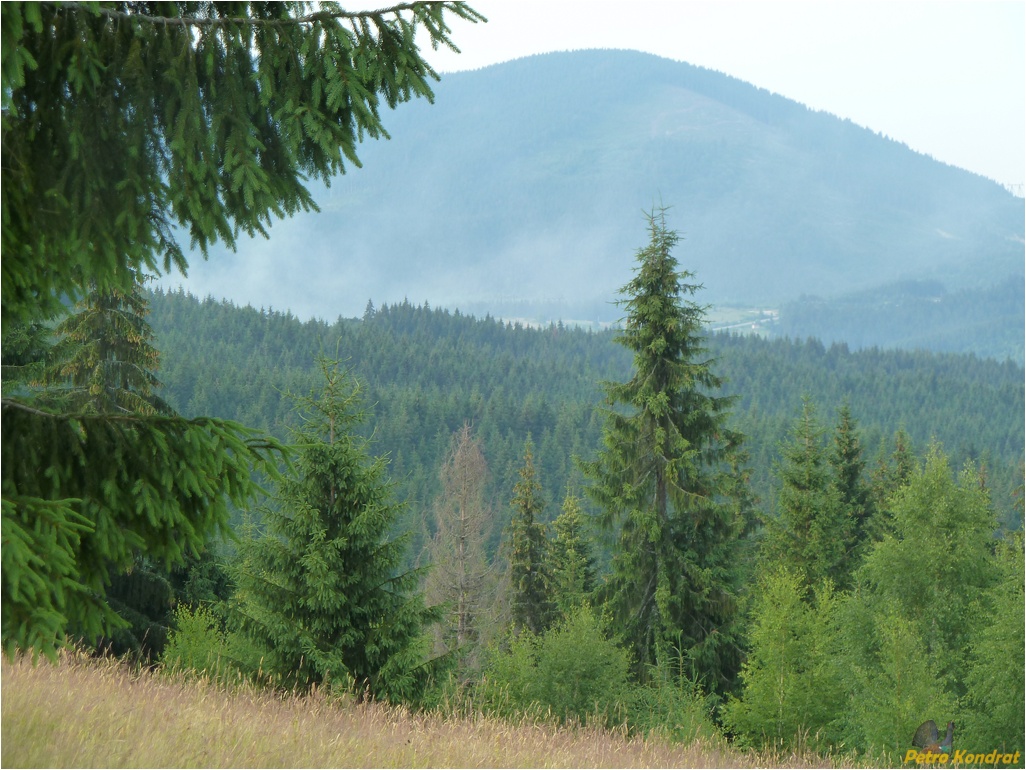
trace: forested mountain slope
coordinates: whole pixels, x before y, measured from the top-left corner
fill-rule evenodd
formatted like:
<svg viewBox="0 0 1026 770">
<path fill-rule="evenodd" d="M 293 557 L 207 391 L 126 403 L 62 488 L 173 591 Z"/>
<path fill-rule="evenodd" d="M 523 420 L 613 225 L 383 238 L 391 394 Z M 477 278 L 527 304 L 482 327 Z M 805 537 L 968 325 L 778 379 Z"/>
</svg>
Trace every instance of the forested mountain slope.
<svg viewBox="0 0 1026 770">
<path fill-rule="evenodd" d="M 163 353 L 161 372 L 167 400 L 185 414 L 225 416 L 284 436 L 292 407 L 282 392 L 307 393 L 318 382 L 313 363 L 316 354 L 344 357 L 363 384 L 376 451 L 391 455 L 390 474 L 414 508 L 413 527 L 420 527 L 438 491 L 438 473 L 452 433 L 468 420 L 482 440 L 492 476 L 490 487 L 496 514 L 493 544 L 509 514 L 508 505 L 527 434 L 533 437 L 541 480 L 550 504 L 546 517 L 553 517 L 568 484 L 581 484 L 572 457 L 591 458 L 600 443 L 601 380 L 625 380 L 632 360 L 610 334 L 557 326 L 533 329 L 405 303 L 368 310 L 362 319 L 302 322 L 288 313 L 260 311 L 175 292 L 152 294 L 151 322 Z M 872 350 L 851 353 L 843 346 L 718 334 L 709 339 L 718 371 L 728 379 L 727 389 L 738 396 L 733 423 L 748 435 L 755 490 L 768 508 L 772 497 L 771 475 L 778 447 L 800 409 L 803 394 L 813 397 L 825 422 L 833 424 L 835 409 L 847 400 L 861 427 L 870 462 L 899 427 L 907 429 L 920 452 L 936 437 L 958 465 L 968 458 L 985 459 L 1000 516 L 1013 523 L 1012 491 L 1023 448 L 1024 385 L 1022 367 L 966 356 Z"/>
<path fill-rule="evenodd" d="M 708 302 L 774 306 L 808 294 L 827 297 L 910 279 L 940 281 L 948 290 L 985 289 L 1022 272 L 1024 204 L 994 182 L 932 159 L 871 131 L 717 72 L 636 52 L 604 50 L 546 54 L 442 77 L 433 105 L 416 103 L 384 117 L 392 139 L 361 146 L 362 168 L 351 168 L 328 189 L 314 189 L 323 211 L 274 224 L 269 241 L 243 241 L 237 255 L 192 262 L 189 290 L 259 306 L 287 307 L 304 318 L 359 314 L 368 298 L 391 302 L 411 301 L 508 317 L 524 316 L 524 308 L 551 319 L 614 320 L 620 316 L 610 301 L 630 276 L 631 258 L 643 228 L 641 212 L 661 202 L 671 207 L 671 224 L 684 235 L 685 264 L 705 286 Z"/>
</svg>

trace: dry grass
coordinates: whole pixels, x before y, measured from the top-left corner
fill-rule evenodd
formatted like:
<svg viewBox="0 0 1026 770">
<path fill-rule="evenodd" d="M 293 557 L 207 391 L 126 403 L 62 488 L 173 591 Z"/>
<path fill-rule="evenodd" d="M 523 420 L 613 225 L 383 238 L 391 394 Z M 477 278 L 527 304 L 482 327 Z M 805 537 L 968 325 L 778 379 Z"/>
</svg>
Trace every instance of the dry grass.
<svg viewBox="0 0 1026 770">
<path fill-rule="evenodd" d="M 2 738 L 0 762 L 5 767 L 772 767 L 822 767 L 822 757 L 739 753 L 724 745 L 679 745 L 588 728 L 572 729 L 526 723 L 518 725 L 482 718 L 454 718 L 417 714 L 377 704 L 363 705 L 333 701 L 319 695 L 283 698 L 247 687 L 229 692 L 208 683 L 137 672 L 117 663 L 66 655 L 57 666 L 22 658 L 2 661 Z"/>
</svg>

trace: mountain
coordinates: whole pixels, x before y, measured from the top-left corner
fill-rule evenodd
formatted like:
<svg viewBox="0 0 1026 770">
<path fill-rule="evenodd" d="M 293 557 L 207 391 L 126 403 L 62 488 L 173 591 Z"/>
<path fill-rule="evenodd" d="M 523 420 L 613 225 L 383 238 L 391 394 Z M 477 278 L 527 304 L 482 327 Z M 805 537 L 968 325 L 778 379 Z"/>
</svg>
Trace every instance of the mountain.
<svg viewBox="0 0 1026 770">
<path fill-rule="evenodd" d="M 391 141 L 368 141 L 359 148 L 363 166 L 313 191 L 323 211 L 274 224 L 269 240 L 242 241 L 237 255 L 218 254 L 207 264 L 194 256 L 186 289 L 322 318 L 359 315 L 370 298 L 379 303 L 409 299 L 481 313 L 516 315 L 519 307 L 555 319 L 615 320 L 621 314 L 610 303 L 631 274 L 634 254 L 647 240 L 642 212 L 665 203 L 670 225 L 685 236 L 677 257 L 705 286 L 709 303 L 772 307 L 809 295 L 829 297 L 909 280 L 938 282 L 949 290 L 984 290 L 1023 272 L 1024 203 L 995 182 L 926 157 L 893 140 L 720 73 L 632 51 L 595 50 L 540 55 L 443 77 L 432 105 L 421 99 L 384 116 Z"/>
</svg>

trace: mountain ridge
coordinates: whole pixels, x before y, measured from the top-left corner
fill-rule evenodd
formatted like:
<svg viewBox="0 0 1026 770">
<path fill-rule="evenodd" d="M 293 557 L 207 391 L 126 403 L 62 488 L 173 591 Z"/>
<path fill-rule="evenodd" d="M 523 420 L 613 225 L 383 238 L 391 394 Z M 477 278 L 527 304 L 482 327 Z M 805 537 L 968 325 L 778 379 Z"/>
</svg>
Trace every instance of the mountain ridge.
<svg viewBox="0 0 1026 770">
<path fill-rule="evenodd" d="M 549 299 L 567 317 L 616 319 L 610 302 L 630 277 L 634 252 L 646 242 L 642 212 L 666 203 L 670 225 L 683 233 L 678 255 L 682 267 L 695 272 L 711 303 L 782 304 L 804 295 L 835 296 L 907 279 L 940 281 L 948 288 L 986 288 L 1022 271 L 1023 203 L 995 182 L 923 155 L 890 138 L 722 73 L 640 52 L 609 49 L 540 54 L 475 70 L 446 74 L 435 90 L 435 104 L 415 101 L 384 117 L 391 141 L 364 143 L 359 151 L 364 166 L 334 180 L 330 188 L 310 186 L 323 211 L 274 224 L 269 242 L 242 241 L 237 256 L 220 254 L 208 264 L 194 260 L 188 290 L 206 295 L 230 285 L 235 301 L 290 308 L 301 316 L 358 315 L 369 298 L 381 303 L 412 299 L 450 307 L 497 308 L 504 302 Z"/>
</svg>

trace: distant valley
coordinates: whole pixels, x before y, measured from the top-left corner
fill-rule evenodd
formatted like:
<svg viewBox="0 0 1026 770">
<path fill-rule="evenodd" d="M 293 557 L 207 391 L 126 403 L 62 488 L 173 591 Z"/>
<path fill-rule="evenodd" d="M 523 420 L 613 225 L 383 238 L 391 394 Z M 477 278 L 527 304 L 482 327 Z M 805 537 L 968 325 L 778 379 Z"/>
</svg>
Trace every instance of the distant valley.
<svg viewBox="0 0 1026 770">
<path fill-rule="evenodd" d="M 642 211 L 666 204 L 670 224 L 683 234 L 677 258 L 704 286 L 703 303 L 780 312 L 776 333 L 846 341 L 856 346 L 921 347 L 1023 360 L 1023 202 L 992 181 L 933 160 L 878 134 L 725 75 L 632 51 L 581 51 L 535 56 L 471 72 L 444 75 L 434 101 L 406 104 L 384 117 L 392 140 L 364 142 L 359 151 L 364 166 L 313 190 L 322 210 L 274 224 L 269 240 L 241 241 L 237 255 L 219 254 L 208 263 L 194 258 L 186 288 L 195 293 L 322 318 L 361 316 L 366 304 L 411 300 L 476 314 L 538 321 L 563 320 L 603 325 L 620 318 L 616 291 L 630 278 L 635 250 L 646 242 Z M 943 310 L 903 291 L 917 281 L 941 292 Z"/>
</svg>

